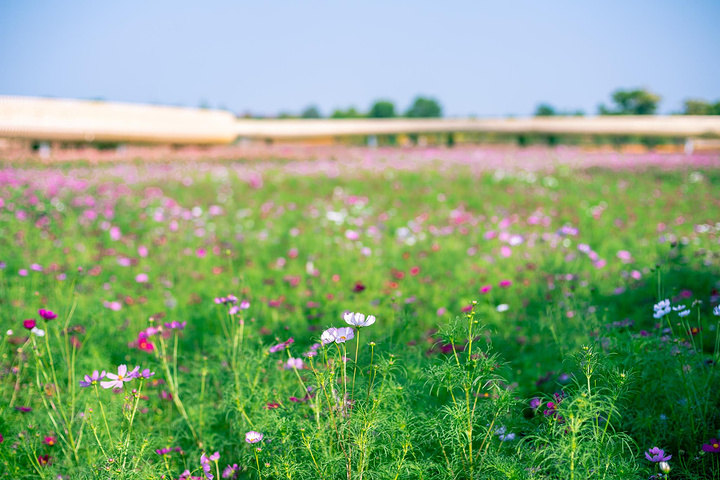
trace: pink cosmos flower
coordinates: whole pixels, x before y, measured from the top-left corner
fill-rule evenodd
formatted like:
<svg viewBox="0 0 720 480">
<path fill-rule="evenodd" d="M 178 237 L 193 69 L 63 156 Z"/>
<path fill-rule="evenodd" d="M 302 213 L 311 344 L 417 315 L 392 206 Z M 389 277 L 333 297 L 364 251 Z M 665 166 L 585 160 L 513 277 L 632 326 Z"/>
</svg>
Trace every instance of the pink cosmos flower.
<svg viewBox="0 0 720 480">
<path fill-rule="evenodd" d="M 263 440 L 264 435 L 262 433 L 255 431 L 251 431 L 247 432 L 245 437 L 247 443 L 254 444 L 259 442 Z"/>
<path fill-rule="evenodd" d="M 283 350 L 288 346 L 293 343 L 294 343 L 294 339 L 291 337 L 286 341 L 279 344 L 273 346 L 269 348 L 269 353 L 274 353 Z"/>
</svg>

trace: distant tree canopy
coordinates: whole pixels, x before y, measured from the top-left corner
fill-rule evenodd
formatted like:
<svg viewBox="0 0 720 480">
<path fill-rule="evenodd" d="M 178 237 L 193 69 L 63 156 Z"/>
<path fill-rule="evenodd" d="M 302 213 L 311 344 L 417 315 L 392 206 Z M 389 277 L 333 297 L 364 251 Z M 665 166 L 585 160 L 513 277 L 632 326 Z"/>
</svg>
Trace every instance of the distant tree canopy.
<svg viewBox="0 0 720 480">
<path fill-rule="evenodd" d="M 582 110 L 570 111 L 560 111 L 556 110 L 553 106 L 547 103 L 540 103 L 536 108 L 535 115 L 536 117 L 549 116 L 584 116 L 584 112 Z"/>
<path fill-rule="evenodd" d="M 392 118 L 397 116 L 395 110 L 395 106 L 393 102 L 388 100 L 378 100 L 372 105 L 370 110 L 367 115 L 368 117 L 373 118 Z"/>
<path fill-rule="evenodd" d="M 357 111 L 353 106 L 345 110 L 337 109 L 331 114 L 331 118 L 340 119 L 347 118 L 345 119 L 354 118 L 362 118 L 364 115 L 360 112 Z"/>
<path fill-rule="evenodd" d="M 658 105 L 661 100 L 661 97 L 644 89 L 637 89 L 633 90 L 616 90 L 611 97 L 615 105 L 614 108 L 609 108 L 602 104 L 599 108 L 599 114 L 604 115 L 651 115 L 656 113 Z"/>
<path fill-rule="evenodd" d="M 442 108 L 436 99 L 419 96 L 415 98 L 413 103 L 407 111 L 405 116 L 411 118 L 436 118 L 442 116 Z"/>
<path fill-rule="evenodd" d="M 552 116 L 556 115 L 556 111 L 555 111 L 554 107 L 546 103 L 542 103 L 537 106 L 535 113 L 535 116 Z"/>
<path fill-rule="evenodd" d="M 689 99 L 685 101 L 683 114 L 688 115 L 720 115 L 720 101 L 718 101 L 713 104 L 704 100 L 694 99 Z"/>
<path fill-rule="evenodd" d="M 312 105 L 307 107 L 303 110 L 301 114 L 301 118 L 312 119 L 322 118 L 322 116 L 319 110 L 316 106 Z"/>
</svg>

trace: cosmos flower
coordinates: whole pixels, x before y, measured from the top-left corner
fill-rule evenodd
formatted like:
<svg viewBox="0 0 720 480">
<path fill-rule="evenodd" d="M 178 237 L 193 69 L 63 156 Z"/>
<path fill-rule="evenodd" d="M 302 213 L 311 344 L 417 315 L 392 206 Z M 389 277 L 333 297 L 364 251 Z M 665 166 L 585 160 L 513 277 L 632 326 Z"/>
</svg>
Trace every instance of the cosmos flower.
<svg viewBox="0 0 720 480">
<path fill-rule="evenodd" d="M 45 331 L 37 327 L 33 327 L 31 330 L 31 333 L 36 336 L 40 337 L 44 337 L 45 335 Z"/>
<path fill-rule="evenodd" d="M 174 330 L 183 330 L 185 327 L 187 323 L 186 321 L 181 322 L 175 321 L 171 321 L 173 322 L 168 322 L 164 323 L 164 326 L 169 329 Z"/>
<path fill-rule="evenodd" d="M 673 455 L 667 455 L 666 457 L 664 450 L 657 447 L 652 447 L 654 448 L 649 449 L 645 454 L 646 459 L 652 462 L 656 463 L 661 462 L 665 462 L 671 459 Z"/>
<path fill-rule="evenodd" d="M 670 299 L 664 299 L 653 306 L 654 312 L 653 316 L 655 319 L 659 319 L 670 313 L 671 309 L 670 304 Z"/>
<path fill-rule="evenodd" d="M 226 466 L 223 470 L 222 474 L 222 478 L 235 479 L 240 469 L 238 465 L 236 464 Z"/>
<path fill-rule="evenodd" d="M 134 370 L 128 374 L 127 365 L 122 364 L 118 368 L 118 374 L 108 373 L 105 376 L 111 380 L 107 381 L 102 381 L 101 386 L 106 389 L 115 388 L 123 388 L 124 383 L 131 381 L 134 377 L 130 376 L 137 370 Z"/>
<path fill-rule="evenodd" d="M 98 384 L 99 381 L 106 376 L 106 372 L 104 370 L 100 373 L 96 370 L 90 375 L 85 375 L 84 380 L 79 381 L 79 385 L 84 388 L 93 386 Z"/>
<path fill-rule="evenodd" d="M 716 316 L 720 316 L 720 306 L 715 306 L 713 310 L 713 314 Z"/>
<path fill-rule="evenodd" d="M 290 357 L 287 361 L 284 366 L 285 369 L 290 370 L 297 369 L 299 370 L 304 368 L 304 363 L 302 359 L 300 358 L 296 358 Z"/>
<path fill-rule="evenodd" d="M 321 341 L 322 345 L 326 345 L 335 341 L 337 328 L 331 327 L 323 332 L 321 336 Z"/>
<path fill-rule="evenodd" d="M 245 439 L 247 443 L 254 444 L 259 442 L 263 440 L 264 435 L 262 433 L 255 431 L 250 431 L 245 434 Z"/>
<path fill-rule="evenodd" d="M 359 328 L 369 326 L 375 323 L 376 319 L 374 315 L 368 315 L 367 318 L 364 314 L 357 312 L 346 312 L 343 317 L 347 324 L 355 326 Z"/>
<path fill-rule="evenodd" d="M 281 343 L 273 346 L 269 348 L 269 353 L 274 353 L 283 350 L 288 346 L 293 343 L 294 343 L 294 339 L 291 337 L 286 341 Z"/>
<path fill-rule="evenodd" d="M 720 453 L 720 440 L 714 438 L 710 440 L 708 444 L 703 444 L 702 449 L 703 451 L 707 452 L 716 453 Z"/>
<path fill-rule="evenodd" d="M 36 321 L 33 319 L 27 319 L 23 321 L 23 325 L 27 330 L 31 330 L 35 328 L 36 326 Z"/>
<path fill-rule="evenodd" d="M 154 375 L 155 373 L 150 371 L 150 369 L 146 368 L 141 371 L 139 366 L 136 366 L 135 369 L 127 374 L 128 377 L 133 378 L 137 378 L 148 379 Z"/>
<path fill-rule="evenodd" d="M 40 317 L 47 321 L 53 320 L 53 319 L 57 318 L 57 314 L 50 310 L 40 309 L 39 308 L 38 313 Z"/>
<path fill-rule="evenodd" d="M 207 479 L 208 480 L 213 480 L 214 476 L 211 472 L 211 468 L 210 461 L 215 461 L 219 460 L 219 452 L 216 452 L 209 457 L 208 457 L 203 453 L 200 460 L 202 468 Z"/>
</svg>

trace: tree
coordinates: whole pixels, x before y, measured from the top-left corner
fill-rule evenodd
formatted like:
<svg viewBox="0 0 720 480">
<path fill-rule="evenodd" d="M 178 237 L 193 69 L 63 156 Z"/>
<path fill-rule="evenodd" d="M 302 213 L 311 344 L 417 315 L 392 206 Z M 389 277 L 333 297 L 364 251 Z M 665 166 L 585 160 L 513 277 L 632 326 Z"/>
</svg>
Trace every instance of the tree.
<svg viewBox="0 0 720 480">
<path fill-rule="evenodd" d="M 388 100 L 378 100 L 372 105 L 370 110 L 368 113 L 368 117 L 373 118 L 391 118 L 396 117 L 395 108 L 394 103 Z"/>
<path fill-rule="evenodd" d="M 407 111 L 405 115 L 406 117 L 415 118 L 436 118 L 442 116 L 442 108 L 438 101 L 432 98 L 417 96 L 415 99 L 411 107 Z"/>
<path fill-rule="evenodd" d="M 310 119 L 315 119 L 322 118 L 322 116 L 317 107 L 313 105 L 306 107 L 301 114 L 301 118 Z"/>
<path fill-rule="evenodd" d="M 599 106 L 599 113 L 602 115 L 651 115 L 656 113 L 657 107 L 661 97 L 644 89 L 626 90 L 616 90 L 612 95 L 612 99 L 615 104 L 614 109 L 607 108 L 604 104 Z"/>
<path fill-rule="evenodd" d="M 362 113 L 358 112 L 353 106 L 347 109 L 348 110 L 337 109 L 332 113 L 331 118 L 342 119 L 357 118 L 361 118 L 363 117 Z"/>
<path fill-rule="evenodd" d="M 535 113 L 535 116 L 555 116 L 556 114 L 554 107 L 549 104 L 545 103 L 542 103 L 537 106 Z"/>
<path fill-rule="evenodd" d="M 720 115 L 720 100 L 714 104 L 708 102 L 704 100 L 694 99 L 689 99 L 685 101 L 683 114 L 688 115 Z"/>
</svg>

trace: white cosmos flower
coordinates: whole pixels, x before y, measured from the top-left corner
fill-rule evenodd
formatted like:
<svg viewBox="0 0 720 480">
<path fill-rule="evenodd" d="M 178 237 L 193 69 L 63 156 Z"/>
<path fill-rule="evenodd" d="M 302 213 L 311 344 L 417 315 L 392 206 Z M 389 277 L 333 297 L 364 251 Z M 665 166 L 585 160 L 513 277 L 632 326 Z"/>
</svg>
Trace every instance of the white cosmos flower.
<svg viewBox="0 0 720 480">
<path fill-rule="evenodd" d="M 363 314 L 359 312 L 348 312 L 343 315 L 344 321 L 350 325 L 358 327 L 366 327 L 371 325 L 375 323 L 376 319 L 374 315 L 368 315 L 367 317 Z"/>
<path fill-rule="evenodd" d="M 670 299 L 664 299 L 653 306 L 654 312 L 653 316 L 655 319 L 659 319 L 671 312 Z"/>
<path fill-rule="evenodd" d="M 37 327 L 33 327 L 31 331 L 33 334 L 39 337 L 41 337 L 45 336 L 45 331 Z"/>
<path fill-rule="evenodd" d="M 324 346 L 325 345 L 335 342 L 337 329 L 333 327 L 331 327 L 323 332 L 321 336 L 321 342 Z"/>
<path fill-rule="evenodd" d="M 507 304 L 499 304 L 496 308 L 497 311 L 500 312 L 504 312 L 508 310 L 509 309 L 509 305 Z"/>
</svg>

